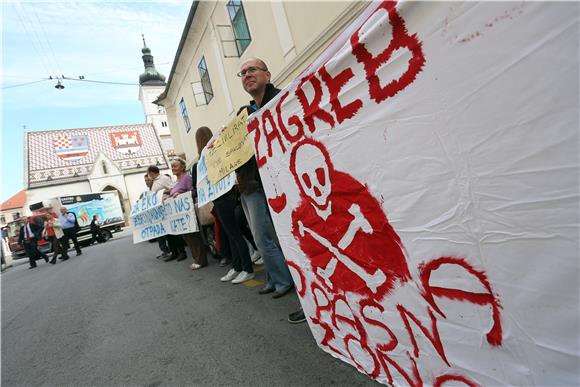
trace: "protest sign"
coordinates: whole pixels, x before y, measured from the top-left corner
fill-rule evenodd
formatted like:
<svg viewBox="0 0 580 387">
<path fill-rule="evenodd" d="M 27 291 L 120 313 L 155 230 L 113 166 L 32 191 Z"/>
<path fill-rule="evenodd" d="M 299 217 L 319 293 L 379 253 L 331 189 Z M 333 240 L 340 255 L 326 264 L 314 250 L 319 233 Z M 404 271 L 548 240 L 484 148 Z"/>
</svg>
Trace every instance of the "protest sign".
<svg viewBox="0 0 580 387">
<path fill-rule="evenodd" d="M 206 149 L 204 149 L 197 164 L 197 183 L 198 205 L 200 207 L 220 197 L 231 190 L 235 184 L 236 178 L 235 172 L 231 172 L 215 184 L 211 183 L 208 177 L 208 172 L 206 162 Z"/>
<path fill-rule="evenodd" d="M 155 193 L 150 191 L 145 191 L 142 196 L 133 207 L 131 213 L 131 222 L 134 243 L 138 243 L 169 234 L 176 235 L 190 233 L 199 231 L 194 209 L 193 200 L 190 192 L 185 192 L 174 198 L 170 198 L 163 200 L 163 191 Z"/>
<path fill-rule="evenodd" d="M 246 124 L 247 116 L 245 108 L 219 135 L 211 148 L 207 149 L 206 159 L 208 176 L 211 183 L 215 184 L 226 176 L 237 169 L 252 157 L 254 153 L 252 145 L 248 138 L 248 133 Z"/>
<path fill-rule="evenodd" d="M 400 385 L 578 385 L 578 322 L 579 308 L 578 279 L 579 142 L 578 129 L 578 3 L 490 2 L 384 2 L 372 4 L 295 80 L 248 120 L 260 173 L 276 229 L 311 329 L 319 347 L 381 383 Z"/>
</svg>

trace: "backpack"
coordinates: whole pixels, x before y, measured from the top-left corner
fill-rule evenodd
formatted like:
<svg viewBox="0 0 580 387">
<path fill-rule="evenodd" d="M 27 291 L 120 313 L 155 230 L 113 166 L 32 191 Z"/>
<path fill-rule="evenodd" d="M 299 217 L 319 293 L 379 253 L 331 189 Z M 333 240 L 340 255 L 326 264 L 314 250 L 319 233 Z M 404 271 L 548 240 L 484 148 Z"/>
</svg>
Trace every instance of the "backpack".
<svg viewBox="0 0 580 387">
<path fill-rule="evenodd" d="M 75 213 L 71 211 L 69 212 L 72 213 L 75 219 L 74 221 L 74 225 L 73 230 L 76 232 L 78 232 L 81 228 L 78 222 L 76 213 Z"/>
</svg>

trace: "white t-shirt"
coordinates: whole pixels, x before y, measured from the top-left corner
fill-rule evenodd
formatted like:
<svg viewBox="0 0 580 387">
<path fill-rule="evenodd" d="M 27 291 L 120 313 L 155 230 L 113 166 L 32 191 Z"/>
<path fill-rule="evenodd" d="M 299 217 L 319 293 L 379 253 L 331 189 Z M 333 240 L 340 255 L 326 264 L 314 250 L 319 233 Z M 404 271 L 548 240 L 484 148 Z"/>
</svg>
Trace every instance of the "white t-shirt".
<svg viewBox="0 0 580 387">
<path fill-rule="evenodd" d="M 162 190 L 166 190 L 168 191 L 172 189 L 175 183 L 172 181 L 171 177 L 164 174 L 159 174 L 159 175 L 153 182 L 151 189 L 152 192 L 157 192 Z"/>
</svg>

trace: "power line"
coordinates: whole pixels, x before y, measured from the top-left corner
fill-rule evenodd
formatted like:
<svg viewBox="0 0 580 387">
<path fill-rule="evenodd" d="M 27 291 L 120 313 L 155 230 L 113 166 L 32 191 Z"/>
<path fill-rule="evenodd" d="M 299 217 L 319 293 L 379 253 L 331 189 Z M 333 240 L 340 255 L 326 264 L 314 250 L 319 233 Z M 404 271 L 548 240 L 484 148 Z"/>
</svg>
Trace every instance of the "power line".
<svg viewBox="0 0 580 387">
<path fill-rule="evenodd" d="M 59 71 L 58 67 L 54 68 L 52 67 L 54 63 L 51 63 L 51 61 L 44 44 L 40 38 L 36 28 L 35 29 L 34 24 L 22 2 L 22 1 L 17 2 L 20 6 L 23 12 L 24 17 L 29 24 L 31 29 L 33 33 L 36 38 L 38 44 L 42 50 L 42 51 L 47 62 L 53 70 L 57 70 L 53 73 L 55 74 Z"/>
<path fill-rule="evenodd" d="M 51 80 L 49 79 L 43 79 L 35 81 L 25 83 L 8 86 L 2 87 L 2 89 L 6 89 L 19 87 L 28 85 L 43 82 Z"/>
<path fill-rule="evenodd" d="M 11 78 L 28 79 L 33 79 L 37 80 L 40 78 L 37 76 L 26 76 L 12 75 L 2 74 L 2 78 Z"/>
<path fill-rule="evenodd" d="M 35 51 L 36 51 L 41 63 L 48 75 L 52 74 L 51 73 L 46 66 L 46 64 L 41 60 L 43 59 L 40 53 L 25 24 L 17 8 L 16 3 L 13 3 L 14 11 L 15 9 L 18 18 L 29 39 L 32 44 Z"/>
<path fill-rule="evenodd" d="M 89 73 L 84 74 L 86 75 L 96 75 L 108 73 L 118 72 L 131 70 L 138 69 L 142 68 L 144 66 L 132 66 L 134 67 L 120 69 L 108 70 L 99 72 Z M 164 62 L 159 64 L 155 65 L 157 66 L 160 66 L 168 64 L 172 64 L 174 62 Z"/>
<path fill-rule="evenodd" d="M 48 39 L 47 34 L 39 17 L 34 6 L 33 5 L 32 9 L 41 28 L 41 30 L 49 48 L 53 59 L 56 64 L 60 74 L 62 74 L 62 70 L 52 47 L 49 40 Z"/>
<path fill-rule="evenodd" d="M 7 89 L 19 87 L 38 83 L 53 80 L 57 80 L 57 82 L 62 81 L 70 81 L 83 82 L 103 84 L 118 85 L 137 86 L 140 84 L 134 83 L 123 82 L 105 81 L 95 80 L 83 79 L 79 79 L 62 76 L 63 77 L 57 77 L 55 78 L 51 77 L 30 82 L 13 85 L 2 87 L 2 89 Z"/>
<path fill-rule="evenodd" d="M 142 68 L 142 66 L 132 66 L 134 67 L 120 69 L 106 70 L 106 71 L 90 73 L 85 73 L 85 77 L 87 75 L 96 75 L 110 73 L 125 71 L 131 70 L 138 69 Z M 18 75 L 2 74 L 3 79 L 4 78 L 11 78 L 32 79 L 39 79 L 39 77 L 37 76 L 26 76 Z M 157 66 L 161 66 L 169 64 L 171 64 L 174 62 L 166 62 L 155 65 Z"/>
<path fill-rule="evenodd" d="M 71 81 L 85 82 L 96 83 L 107 84 L 124 85 L 137 86 L 140 84 L 134 83 L 117 82 L 109 81 L 99 81 L 97 80 L 79 79 L 64 77 L 63 75 L 62 79 L 64 80 Z"/>
</svg>

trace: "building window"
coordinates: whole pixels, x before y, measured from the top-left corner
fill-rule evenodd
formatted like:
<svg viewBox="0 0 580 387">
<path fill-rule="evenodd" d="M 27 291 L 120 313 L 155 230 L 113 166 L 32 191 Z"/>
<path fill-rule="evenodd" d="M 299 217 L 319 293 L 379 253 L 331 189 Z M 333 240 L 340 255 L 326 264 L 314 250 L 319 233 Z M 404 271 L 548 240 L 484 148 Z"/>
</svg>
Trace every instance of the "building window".
<svg viewBox="0 0 580 387">
<path fill-rule="evenodd" d="M 230 18 L 235 39 L 238 56 L 242 54 L 251 42 L 251 38 L 243 6 L 241 0 L 230 0 L 227 4 L 228 13 Z"/>
<path fill-rule="evenodd" d="M 3 214 L 0 218 L 0 223 L 5 224 L 6 224 L 6 219 L 4 215 Z"/>
<path fill-rule="evenodd" d="M 104 175 L 107 175 L 108 174 L 107 165 L 105 161 L 102 161 L 102 170 Z"/>
<path fill-rule="evenodd" d="M 179 104 L 181 113 L 183 118 L 185 129 L 186 127 L 187 134 L 191 129 L 191 125 L 189 119 L 185 102 L 183 98 L 182 98 Z"/>
<path fill-rule="evenodd" d="M 202 58 L 198 65 L 198 69 L 199 71 L 201 84 L 206 104 L 210 104 L 209 103 L 213 97 L 213 92 L 209 75 L 206 64 L 205 57 Z"/>
<path fill-rule="evenodd" d="M 164 121 L 161 122 L 162 127 L 167 127 L 167 123 Z"/>
<path fill-rule="evenodd" d="M 21 217 L 20 212 L 16 212 L 14 213 L 13 214 L 13 220 L 15 221 L 19 219 Z"/>
</svg>

